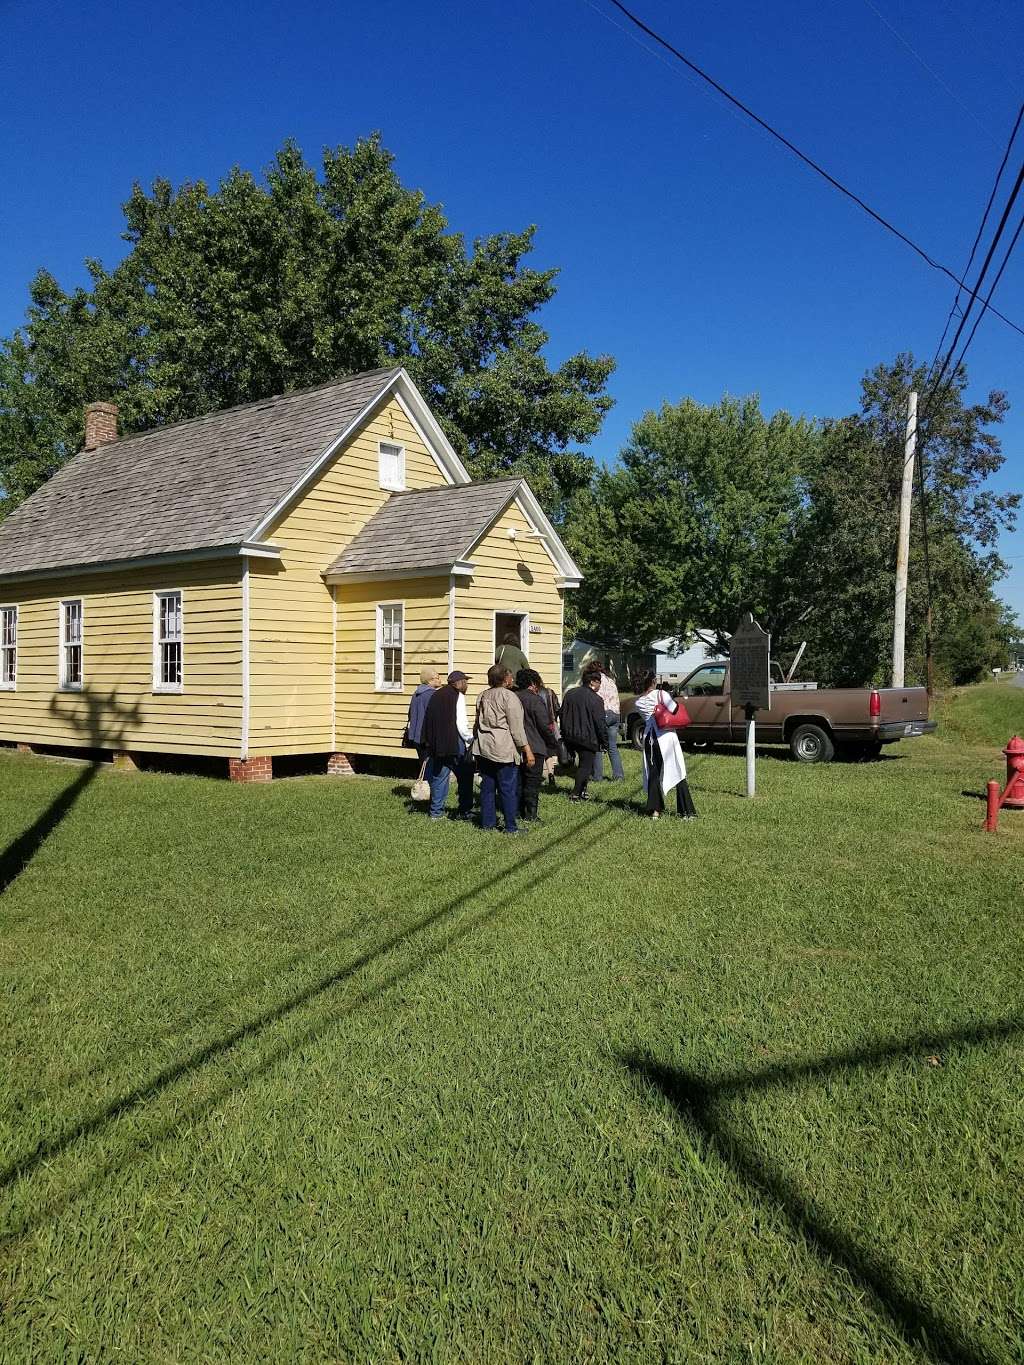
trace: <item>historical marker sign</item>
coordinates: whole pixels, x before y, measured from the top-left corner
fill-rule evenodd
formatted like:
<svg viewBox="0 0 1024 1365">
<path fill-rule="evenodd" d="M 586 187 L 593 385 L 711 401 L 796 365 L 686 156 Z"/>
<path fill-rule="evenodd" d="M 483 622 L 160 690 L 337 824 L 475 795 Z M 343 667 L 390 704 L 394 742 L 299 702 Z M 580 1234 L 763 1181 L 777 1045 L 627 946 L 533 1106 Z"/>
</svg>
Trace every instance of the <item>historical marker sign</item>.
<svg viewBox="0 0 1024 1365">
<path fill-rule="evenodd" d="M 770 710 L 770 635 L 759 627 L 750 613 L 746 613 L 730 640 L 730 690 L 733 705 L 766 710 Z"/>
</svg>

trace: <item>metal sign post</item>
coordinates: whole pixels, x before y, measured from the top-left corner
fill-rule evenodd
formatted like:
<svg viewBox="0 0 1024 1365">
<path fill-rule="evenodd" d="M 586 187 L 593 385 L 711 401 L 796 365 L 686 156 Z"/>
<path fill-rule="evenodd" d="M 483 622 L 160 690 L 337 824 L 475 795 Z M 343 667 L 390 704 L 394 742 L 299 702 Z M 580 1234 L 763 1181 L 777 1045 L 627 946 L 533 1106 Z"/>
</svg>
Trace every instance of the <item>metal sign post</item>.
<svg viewBox="0 0 1024 1365">
<path fill-rule="evenodd" d="M 762 630 L 749 612 L 745 614 L 730 640 L 730 688 L 732 704 L 744 706 L 746 721 L 746 797 L 753 798 L 756 793 L 755 758 L 756 730 L 755 717 L 758 709 L 770 710 L 770 635 Z"/>
<path fill-rule="evenodd" d="M 746 798 L 753 798 L 756 793 L 755 755 L 756 733 L 755 718 L 756 712 L 755 708 L 749 705 L 745 708 L 746 722 Z"/>
</svg>

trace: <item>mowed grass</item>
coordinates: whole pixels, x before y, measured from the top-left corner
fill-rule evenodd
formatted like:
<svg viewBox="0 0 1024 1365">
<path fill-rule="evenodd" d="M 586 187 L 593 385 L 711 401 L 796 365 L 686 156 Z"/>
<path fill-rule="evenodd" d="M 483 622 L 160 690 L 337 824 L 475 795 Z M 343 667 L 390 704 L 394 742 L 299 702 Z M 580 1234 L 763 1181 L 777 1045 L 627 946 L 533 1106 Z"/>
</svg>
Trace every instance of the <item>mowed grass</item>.
<svg viewBox="0 0 1024 1365">
<path fill-rule="evenodd" d="M 981 833 L 983 784 L 1003 768 L 999 753 L 935 738 L 904 744 L 878 763 L 808 768 L 765 756 L 755 803 L 742 800 L 742 758 L 714 753 L 690 759 L 698 823 L 637 819 L 638 765 L 629 754 L 627 784 L 598 787 L 588 808 L 545 797 L 545 828 L 515 841 L 411 814 L 395 779 L 294 779 L 261 789 L 156 773 L 126 776 L 0 753 L 0 846 L 10 883 L 0 898 L 4 1064 L 0 1090 L 0 1359 L 22 1361 L 1019 1361 L 1024 1355 L 1022 897 L 1024 817 L 1006 813 L 996 836 Z"/>
<path fill-rule="evenodd" d="M 1006 674 L 976 686 L 953 689 L 941 699 L 936 715 L 947 737 L 971 745 L 994 745 L 1002 749 L 1014 734 L 1024 735 L 1024 688 L 1018 685 L 1019 675 Z"/>
</svg>

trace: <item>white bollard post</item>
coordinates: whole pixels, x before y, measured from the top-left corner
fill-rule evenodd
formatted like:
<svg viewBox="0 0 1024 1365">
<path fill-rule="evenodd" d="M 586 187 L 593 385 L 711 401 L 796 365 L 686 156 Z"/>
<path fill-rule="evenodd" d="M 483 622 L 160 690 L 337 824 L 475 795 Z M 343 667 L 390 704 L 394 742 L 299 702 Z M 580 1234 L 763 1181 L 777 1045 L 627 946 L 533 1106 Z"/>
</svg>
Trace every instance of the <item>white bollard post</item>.
<svg viewBox="0 0 1024 1365">
<path fill-rule="evenodd" d="M 746 798 L 754 798 L 756 793 L 755 764 L 755 712 L 753 708 L 747 707 L 746 743 Z"/>
</svg>

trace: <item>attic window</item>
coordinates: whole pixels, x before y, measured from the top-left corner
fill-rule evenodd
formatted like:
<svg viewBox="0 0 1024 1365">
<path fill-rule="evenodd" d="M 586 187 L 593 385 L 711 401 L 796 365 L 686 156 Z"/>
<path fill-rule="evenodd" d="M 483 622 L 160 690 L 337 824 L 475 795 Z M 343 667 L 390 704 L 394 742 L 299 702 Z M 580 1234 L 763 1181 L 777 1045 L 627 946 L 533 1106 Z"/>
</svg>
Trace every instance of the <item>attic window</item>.
<svg viewBox="0 0 1024 1365">
<path fill-rule="evenodd" d="M 381 441 L 379 445 L 379 486 L 383 489 L 391 491 L 405 491 L 405 450 L 402 445 Z"/>
</svg>

